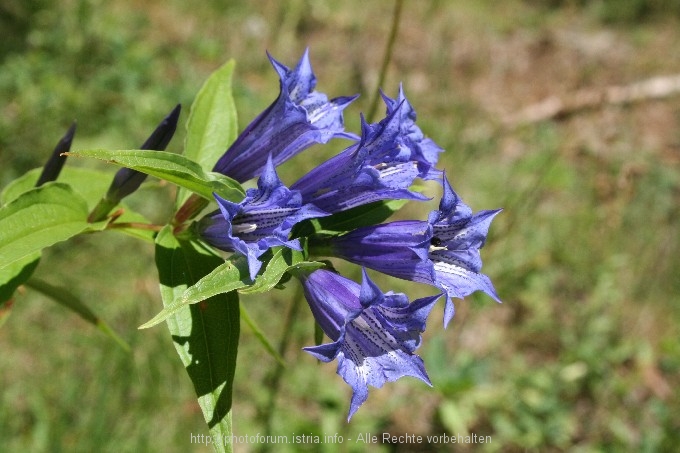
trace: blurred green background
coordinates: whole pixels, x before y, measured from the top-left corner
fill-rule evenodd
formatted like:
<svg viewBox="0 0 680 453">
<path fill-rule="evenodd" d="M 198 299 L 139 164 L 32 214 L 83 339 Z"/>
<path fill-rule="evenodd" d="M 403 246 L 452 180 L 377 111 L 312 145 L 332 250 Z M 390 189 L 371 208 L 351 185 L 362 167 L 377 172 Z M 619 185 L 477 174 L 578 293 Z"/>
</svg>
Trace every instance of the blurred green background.
<svg viewBox="0 0 680 453">
<path fill-rule="evenodd" d="M 447 330 L 442 329 L 442 305 L 434 311 L 420 350 L 435 388 L 409 378 L 375 389 L 349 425 L 345 420 L 351 392 L 330 365 L 319 365 L 299 348 L 313 343 L 313 319 L 303 303 L 291 328 L 284 327 L 298 290 L 295 285 L 263 297 L 243 298 L 252 316 L 276 343 L 288 333 L 287 361 L 273 411 L 270 399 L 277 366 L 244 325 L 235 385 L 234 434 L 338 434 L 355 440 L 359 433 L 491 435 L 490 445 L 457 445 L 455 451 L 673 451 L 680 443 L 679 370 L 680 268 L 680 98 L 674 96 L 627 105 L 604 105 L 557 120 L 509 127 L 502 120 L 553 95 L 566 99 L 577 90 L 628 84 L 654 76 L 680 73 L 680 2 L 655 0 L 533 1 L 406 1 L 394 52 L 383 88 L 393 97 L 402 81 L 424 132 L 447 150 L 440 161 L 457 191 L 474 210 L 502 207 L 481 256 L 504 304 L 475 295 L 457 303 L 457 315 Z M 184 104 L 181 126 L 168 150 L 180 151 L 188 108 L 206 76 L 231 57 L 237 61 L 234 88 L 241 129 L 278 95 L 278 81 L 264 51 L 293 66 L 308 45 L 320 90 L 331 96 L 363 94 L 346 112 L 347 129 L 355 131 L 373 96 L 393 12 L 393 2 L 240 1 L 118 0 L 1 0 L 0 13 L 0 186 L 42 163 L 73 119 L 79 122 L 73 148 L 136 148 L 178 101 Z M 0 330 L 0 443 L 4 452 L 115 451 L 210 451 L 191 442 L 190 436 L 207 432 L 192 388 L 163 325 L 143 332 L 136 329 L 161 309 L 152 247 L 107 231 L 61 244 L 44 255 L 36 276 L 69 287 L 133 346 L 126 355 L 113 341 L 60 306 L 26 288 L 17 295 L 12 314 Z M 359 444 L 347 441 L 342 444 L 268 446 L 272 451 L 375 452 L 450 451 L 451 446 Z M 171 188 L 151 180 L 130 198 L 130 203 L 160 223 L 168 217 Z M 289 183 L 346 143 L 311 150 L 281 168 L 282 179 Z M 429 288 L 371 274 L 383 288 L 406 292 L 413 298 L 433 293 Z M 400 216 L 423 218 L 437 200 L 407 208 Z M 236 451 L 266 451 L 267 445 L 236 445 Z M 356 267 L 342 266 L 349 275 L 359 276 Z M 66 165 L 99 165 L 72 159 Z"/>
</svg>

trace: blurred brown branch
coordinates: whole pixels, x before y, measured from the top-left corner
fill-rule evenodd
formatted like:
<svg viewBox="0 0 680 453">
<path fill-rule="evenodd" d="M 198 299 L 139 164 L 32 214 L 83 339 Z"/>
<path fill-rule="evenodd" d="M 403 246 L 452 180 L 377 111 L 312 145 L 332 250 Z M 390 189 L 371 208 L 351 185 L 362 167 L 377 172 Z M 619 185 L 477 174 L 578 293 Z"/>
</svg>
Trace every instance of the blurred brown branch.
<svg viewBox="0 0 680 453">
<path fill-rule="evenodd" d="M 551 96 L 538 103 L 530 105 L 516 113 L 506 116 L 503 121 L 506 126 L 512 127 L 554 119 L 563 119 L 582 111 L 596 109 L 606 105 L 614 105 L 625 104 L 669 97 L 680 93 L 680 74 L 670 76 L 658 76 L 623 86 L 612 86 L 601 88 L 592 88 L 579 90 L 565 97 Z"/>
</svg>

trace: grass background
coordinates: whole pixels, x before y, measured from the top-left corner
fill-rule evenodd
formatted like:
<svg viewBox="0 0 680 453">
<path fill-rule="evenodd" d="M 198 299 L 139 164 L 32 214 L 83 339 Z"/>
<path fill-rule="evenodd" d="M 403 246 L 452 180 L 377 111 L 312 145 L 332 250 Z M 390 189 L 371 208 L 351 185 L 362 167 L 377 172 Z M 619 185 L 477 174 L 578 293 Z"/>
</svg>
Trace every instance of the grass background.
<svg viewBox="0 0 680 453">
<path fill-rule="evenodd" d="M 647 77 L 680 73 L 680 6 L 677 1 L 432 1 L 406 1 L 394 54 L 383 89 L 392 96 L 402 81 L 425 133 L 447 150 L 440 161 L 458 192 L 474 210 L 503 207 L 481 255 L 504 304 L 475 295 L 457 303 L 457 314 L 447 331 L 441 325 L 442 306 L 433 315 L 420 350 L 435 388 L 408 378 L 375 390 L 349 425 L 345 421 L 350 392 L 331 365 L 319 365 L 299 348 L 313 343 L 313 319 L 303 303 L 287 329 L 285 320 L 299 294 L 295 285 L 263 297 L 244 299 L 252 316 L 276 342 L 288 333 L 287 361 L 273 411 L 269 404 L 275 364 L 244 326 L 235 385 L 234 430 L 237 435 L 339 434 L 355 440 L 359 433 L 492 435 L 491 445 L 458 445 L 455 451 L 672 451 L 680 442 L 680 402 L 677 391 L 680 361 L 678 338 L 680 279 L 680 100 L 676 97 L 622 106 L 605 106 L 560 120 L 507 129 L 501 119 L 552 95 L 567 97 L 577 89 L 629 84 Z M 222 1 L 98 0 L 4 0 L 0 10 L 0 112 L 0 185 L 41 164 L 73 119 L 79 120 L 74 148 L 135 148 L 176 103 L 183 103 L 182 126 L 191 101 L 205 78 L 230 57 L 238 60 L 234 82 L 240 129 L 276 97 L 279 87 L 264 50 L 292 66 L 308 45 L 320 90 L 331 96 L 363 94 L 346 112 L 347 128 L 356 131 L 374 93 L 393 9 L 392 2 Z M 165 329 L 136 330 L 161 308 L 151 247 L 110 232 L 74 239 L 45 253 L 36 276 L 71 288 L 133 346 L 131 355 L 71 313 L 28 289 L 19 292 L 10 318 L 0 330 L 0 441 L 3 451 L 210 451 L 190 442 L 190 435 L 207 433 L 190 384 Z M 449 447 L 430 445 L 365 445 L 347 441 L 343 444 L 268 446 L 275 451 L 449 451 Z M 150 180 L 130 201 L 160 223 L 168 216 L 170 188 Z M 344 145 L 339 143 L 307 152 L 282 167 L 282 179 L 288 183 Z M 381 286 L 417 297 L 432 293 L 429 288 L 374 275 Z M 434 203 L 407 207 L 402 217 L 423 218 Z M 237 451 L 265 451 L 268 445 L 237 445 Z M 182 129 L 168 149 L 181 150 Z M 357 268 L 345 267 L 347 274 L 358 276 Z M 94 165 L 71 160 L 67 165 Z"/>
</svg>

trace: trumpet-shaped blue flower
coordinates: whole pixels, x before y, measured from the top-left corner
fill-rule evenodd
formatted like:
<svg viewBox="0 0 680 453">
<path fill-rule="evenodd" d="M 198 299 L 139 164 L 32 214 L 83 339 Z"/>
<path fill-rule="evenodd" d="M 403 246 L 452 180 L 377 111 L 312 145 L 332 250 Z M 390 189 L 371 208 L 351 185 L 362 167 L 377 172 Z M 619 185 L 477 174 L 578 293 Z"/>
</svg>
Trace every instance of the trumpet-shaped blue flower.
<svg viewBox="0 0 680 453">
<path fill-rule="evenodd" d="M 360 228 L 339 237 L 331 239 L 331 253 L 349 261 L 403 279 L 430 284 L 443 290 L 447 297 L 443 324 L 448 325 L 454 314 L 453 298 L 462 298 L 478 290 L 483 291 L 499 302 L 499 298 L 488 276 L 480 272 L 482 265 L 479 249 L 484 245 L 491 221 L 501 210 L 487 210 L 472 214 L 471 210 L 458 196 L 444 177 L 444 194 L 438 210 L 431 212 L 427 221 L 400 221 L 379 225 Z"/>
<path fill-rule="evenodd" d="M 268 55 L 270 60 L 280 79 L 280 94 L 274 102 L 251 122 L 214 166 L 213 171 L 221 173 L 241 182 L 248 180 L 260 174 L 269 155 L 276 166 L 316 143 L 326 143 L 333 138 L 340 137 L 355 140 L 359 138 L 352 134 L 344 132 L 343 110 L 357 97 L 338 97 L 329 101 L 325 94 L 315 91 L 316 78 L 312 70 L 307 49 L 296 67 L 292 70 Z"/>
<path fill-rule="evenodd" d="M 288 189 L 278 178 L 271 157 L 266 163 L 265 168 L 258 181 L 258 188 L 247 190 L 245 199 L 238 203 L 234 203 L 215 195 L 220 210 L 204 217 L 198 224 L 199 233 L 208 243 L 221 250 L 239 252 L 247 258 L 250 278 L 254 279 L 262 265 L 259 257 L 272 247 L 283 246 L 297 250 L 301 249 L 298 239 L 288 240 L 289 232 L 296 223 L 309 218 L 325 216 L 326 213 L 309 204 L 303 205 L 299 192 Z"/>
<path fill-rule="evenodd" d="M 376 201 L 392 199 L 426 200 L 426 196 L 407 190 L 416 178 L 430 178 L 440 173 L 434 168 L 440 148 L 422 136 L 422 132 L 414 125 L 415 113 L 401 91 L 399 99 L 395 100 L 385 97 L 388 114 L 383 120 L 376 124 L 368 124 L 362 116 L 362 132 L 361 141 L 315 168 L 291 186 L 302 193 L 303 199 L 330 213 L 338 212 Z"/>
<path fill-rule="evenodd" d="M 348 420 L 368 398 L 368 385 L 378 388 L 403 376 L 413 376 L 431 385 L 421 358 L 414 354 L 420 343 L 428 315 L 439 295 L 419 299 L 410 303 L 404 294 L 382 293 L 364 272 L 362 285 L 327 270 L 321 269 L 308 273 L 304 273 L 299 276 L 303 284 L 305 295 L 315 319 L 332 342 L 318 346 L 303 348 L 324 363 L 338 358 L 337 372 L 353 390 Z"/>
<path fill-rule="evenodd" d="M 403 153 L 402 159 L 406 161 L 411 161 L 416 162 L 418 169 L 418 175 L 423 179 L 441 179 L 442 171 L 435 168 L 438 161 L 439 153 L 443 152 L 443 149 L 437 145 L 434 141 L 424 136 L 423 132 L 416 124 L 416 113 L 403 92 L 403 87 L 400 83 L 397 99 L 392 99 L 381 92 L 381 96 L 386 104 L 388 115 L 399 109 L 400 118 L 401 138 L 403 143 L 400 147 Z"/>
</svg>

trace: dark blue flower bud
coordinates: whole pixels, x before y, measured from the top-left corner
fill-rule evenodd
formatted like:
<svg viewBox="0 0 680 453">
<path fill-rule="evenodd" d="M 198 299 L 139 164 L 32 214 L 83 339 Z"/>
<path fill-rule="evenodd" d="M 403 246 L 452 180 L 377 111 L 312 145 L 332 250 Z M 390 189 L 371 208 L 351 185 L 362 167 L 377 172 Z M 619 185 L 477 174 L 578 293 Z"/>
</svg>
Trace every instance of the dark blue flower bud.
<svg viewBox="0 0 680 453">
<path fill-rule="evenodd" d="M 138 171 L 127 168 L 123 168 L 117 172 L 106 194 L 92 211 L 88 217 L 88 222 L 94 222 L 103 220 L 114 207 L 125 197 L 137 190 L 145 179 L 147 175 Z M 179 103 L 163 120 L 139 149 L 154 150 L 161 151 L 165 149 L 173 136 L 176 130 L 181 108 Z"/>
<path fill-rule="evenodd" d="M 65 134 L 59 141 L 55 147 L 50 157 L 44 166 L 41 174 L 36 183 L 36 188 L 46 183 L 57 179 L 66 161 L 67 156 L 60 155 L 69 151 L 72 143 L 76 128 L 76 122 L 74 121 Z"/>
<path fill-rule="evenodd" d="M 106 196 L 108 200 L 117 202 L 137 190 L 148 175 L 125 167 L 117 172 Z M 139 149 L 164 151 L 175 132 L 181 108 L 179 103 L 164 119 Z"/>
</svg>

